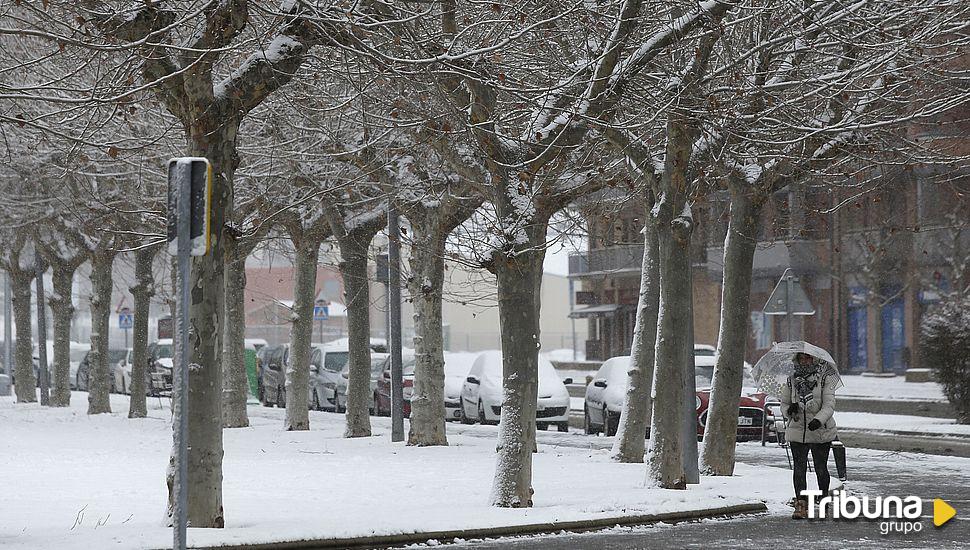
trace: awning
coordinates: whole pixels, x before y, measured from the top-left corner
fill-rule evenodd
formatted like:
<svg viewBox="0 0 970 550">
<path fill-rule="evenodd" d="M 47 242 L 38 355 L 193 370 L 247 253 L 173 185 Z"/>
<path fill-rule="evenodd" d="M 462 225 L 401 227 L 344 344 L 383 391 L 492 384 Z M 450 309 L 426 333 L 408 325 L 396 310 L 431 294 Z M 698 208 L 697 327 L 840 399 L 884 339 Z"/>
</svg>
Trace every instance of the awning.
<svg viewBox="0 0 970 550">
<path fill-rule="evenodd" d="M 625 306 L 618 304 L 605 304 L 603 305 L 590 305 L 580 307 L 574 310 L 569 314 L 569 318 L 577 319 L 578 318 L 605 317 L 610 317 L 616 314 L 621 309 Z"/>
</svg>

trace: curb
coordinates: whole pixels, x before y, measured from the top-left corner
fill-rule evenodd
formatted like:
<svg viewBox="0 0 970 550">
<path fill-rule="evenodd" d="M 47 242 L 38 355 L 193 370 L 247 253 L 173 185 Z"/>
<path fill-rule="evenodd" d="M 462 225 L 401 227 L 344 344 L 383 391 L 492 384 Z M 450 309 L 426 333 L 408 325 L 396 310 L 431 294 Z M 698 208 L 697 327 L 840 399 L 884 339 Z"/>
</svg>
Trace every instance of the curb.
<svg viewBox="0 0 970 550">
<path fill-rule="evenodd" d="M 190 547 L 199 550 L 316 550 L 346 548 L 381 548 L 407 544 L 422 543 L 432 539 L 446 541 L 458 538 L 465 539 L 483 539 L 510 536 L 549 534 L 563 532 L 583 532 L 609 528 L 622 525 L 639 525 L 663 522 L 679 522 L 710 518 L 766 513 L 768 506 L 760 502 L 712 508 L 653 514 L 623 516 L 561 522 L 552 522 L 460 530 L 436 531 L 355 537 L 351 538 L 311 539 L 292 541 Z"/>
</svg>

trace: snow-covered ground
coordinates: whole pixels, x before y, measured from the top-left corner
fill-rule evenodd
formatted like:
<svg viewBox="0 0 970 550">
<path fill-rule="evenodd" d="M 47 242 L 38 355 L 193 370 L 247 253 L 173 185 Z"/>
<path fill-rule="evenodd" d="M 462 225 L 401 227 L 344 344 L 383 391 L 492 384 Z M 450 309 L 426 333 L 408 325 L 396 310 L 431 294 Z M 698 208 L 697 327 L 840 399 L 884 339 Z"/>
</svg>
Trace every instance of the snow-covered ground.
<svg viewBox="0 0 970 550">
<path fill-rule="evenodd" d="M 868 430 L 911 432 L 917 432 L 929 435 L 954 436 L 970 437 L 970 425 L 957 424 L 955 420 L 951 419 L 904 415 L 878 414 L 855 412 L 835 412 L 835 418 L 839 428 Z"/>
<path fill-rule="evenodd" d="M 790 472 L 782 469 L 739 465 L 737 477 L 704 479 L 701 485 L 684 492 L 645 488 L 645 466 L 612 463 L 606 450 L 586 443 L 591 438 L 575 434 L 543 434 L 534 463 L 535 506 L 530 509 L 497 509 L 487 505 L 494 464 L 494 427 L 449 425 L 450 447 L 415 448 L 389 442 L 389 419 L 374 419 L 375 437 L 343 440 L 344 419 L 339 415 L 311 411 L 311 432 L 283 432 L 282 410 L 250 407 L 252 427 L 225 431 L 224 495 L 227 528 L 219 530 L 190 530 L 189 544 L 293 540 L 301 538 L 336 537 L 519 524 L 703 508 L 763 499 L 776 508 L 788 499 Z M 0 548 L 21 549 L 161 548 L 170 545 L 171 531 L 162 522 L 166 498 L 165 474 L 171 443 L 171 420 L 168 401 L 151 400 L 149 419 L 126 419 L 127 397 L 112 395 L 113 415 L 86 416 L 86 393 L 74 393 L 70 409 L 49 409 L 34 405 L 15 405 L 9 397 L 0 398 L 0 439 L 7 449 L 0 472 Z"/>
<path fill-rule="evenodd" d="M 885 377 L 876 377 L 857 375 L 842 375 L 845 386 L 839 390 L 838 395 L 868 397 L 883 399 L 897 399 L 946 400 L 940 384 L 933 382 L 906 382 L 905 376 Z"/>
</svg>

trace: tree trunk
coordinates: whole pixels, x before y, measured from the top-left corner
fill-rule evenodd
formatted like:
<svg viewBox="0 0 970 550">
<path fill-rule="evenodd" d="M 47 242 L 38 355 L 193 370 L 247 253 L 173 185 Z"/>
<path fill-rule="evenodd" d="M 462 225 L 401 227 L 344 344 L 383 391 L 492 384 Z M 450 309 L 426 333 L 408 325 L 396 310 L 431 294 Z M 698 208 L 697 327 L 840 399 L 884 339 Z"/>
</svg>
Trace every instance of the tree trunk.
<svg viewBox="0 0 970 550">
<path fill-rule="evenodd" d="M 308 399 L 308 391 L 313 322 L 313 309 L 316 296 L 315 289 L 320 243 L 311 239 L 296 246 L 296 251 L 293 312 L 291 319 L 291 342 L 288 365 L 285 372 L 286 402 L 285 429 L 289 431 L 302 430 L 309 430 Z M 369 366 L 369 346 L 366 360 Z M 365 257 L 365 276 L 366 274 L 366 255 Z"/>
<path fill-rule="evenodd" d="M 497 279 L 503 366 L 503 398 L 497 445 L 496 469 L 491 494 L 491 505 L 501 507 L 532 507 L 532 454 L 536 448 L 536 412 L 538 381 L 538 355 L 540 344 L 539 312 L 544 253 L 544 242 L 546 223 L 536 223 L 530 230 L 529 242 L 522 245 L 513 258 L 501 257 L 493 263 Z"/>
<path fill-rule="evenodd" d="M 749 302 L 754 257 L 761 206 L 747 192 L 732 185 L 729 228 L 724 243 L 722 297 L 717 355 L 705 429 L 702 461 L 704 473 L 709 475 L 730 476 L 734 472 L 737 424 L 750 312 Z"/>
<path fill-rule="evenodd" d="M 11 271 L 10 273 L 14 320 L 16 327 L 15 362 L 15 391 L 18 403 L 32 403 L 37 401 L 36 381 L 33 371 L 32 353 L 31 300 L 31 284 L 33 277 L 26 272 Z"/>
<path fill-rule="evenodd" d="M 628 385 L 611 457 L 618 462 L 633 463 L 643 462 L 645 447 L 645 435 L 651 421 L 655 352 L 660 291 L 660 275 L 659 271 L 657 230 L 647 215 L 644 230 L 644 249 L 638 306 L 631 350 L 631 359 L 628 374 Z"/>
<path fill-rule="evenodd" d="M 444 274 L 445 237 L 440 234 L 440 220 L 434 212 L 410 219 L 413 242 L 410 251 L 411 276 L 408 282 L 408 289 L 414 306 L 415 356 L 416 360 L 408 441 L 408 445 L 425 446 L 448 445 L 445 428 L 444 385 L 445 378 L 444 369 L 442 324 L 442 294 Z"/>
<path fill-rule="evenodd" d="M 204 112 L 200 108 L 189 129 L 190 155 L 207 158 L 211 162 L 213 176 L 211 202 L 211 246 L 208 255 L 193 258 L 190 279 L 189 344 L 190 364 L 188 386 L 188 451 L 187 468 L 188 498 L 187 521 L 194 528 L 221 528 L 225 526 L 222 492 L 223 435 L 222 430 L 222 342 L 225 326 L 224 277 L 224 230 L 227 218 L 233 206 L 232 195 L 233 174 L 237 166 L 236 139 L 239 122 L 232 113 Z M 211 74 L 190 74 L 185 76 L 187 85 L 193 86 L 192 94 L 211 100 Z M 178 432 L 175 430 L 167 480 L 169 489 L 169 518 L 174 512 L 174 471 L 178 449 Z M 215 112 L 215 102 L 200 100 L 197 104 Z"/>
<path fill-rule="evenodd" d="M 248 397 L 250 392 L 245 357 L 245 334 L 246 330 L 245 307 L 245 298 L 246 276 L 245 266 L 247 254 L 243 254 L 239 244 L 227 235 L 226 244 L 225 303 L 226 311 L 226 327 L 224 352 L 223 423 L 223 428 L 240 428 L 249 426 L 247 406 Z"/>
<path fill-rule="evenodd" d="M 130 288 L 134 302 L 133 334 L 132 339 L 132 356 L 131 377 L 129 391 L 130 395 L 129 418 L 143 418 L 147 417 L 146 388 L 148 357 L 149 322 L 151 299 L 154 294 L 153 261 L 158 249 L 153 247 L 138 250 L 135 254 L 135 285 Z"/>
<path fill-rule="evenodd" d="M 112 269 L 115 253 L 111 251 L 97 251 L 91 257 L 92 270 L 90 278 L 92 286 L 91 307 L 92 328 L 91 333 L 91 348 L 88 359 L 88 414 L 110 413 L 110 392 L 111 372 L 108 362 L 109 334 L 109 324 L 111 311 L 112 281 Z"/>
<path fill-rule="evenodd" d="M 367 252 L 370 239 L 359 239 L 352 233 L 338 240 L 342 259 L 339 265 L 344 284 L 347 313 L 349 349 L 349 373 L 345 437 L 366 437 L 371 435 L 369 410 L 372 399 L 370 391 L 370 358 L 369 293 L 367 267 Z"/>
<path fill-rule="evenodd" d="M 52 282 L 53 292 L 48 301 L 51 307 L 53 327 L 53 375 L 50 405 L 56 407 L 64 407 L 69 406 L 71 397 L 70 382 L 70 334 L 74 310 L 72 299 L 74 266 L 52 263 Z"/>
<path fill-rule="evenodd" d="M 676 113 L 671 113 L 667 129 L 667 151 L 660 204 L 655 208 L 653 221 L 657 228 L 660 265 L 660 309 L 658 317 L 653 413 L 649 451 L 649 475 L 660 488 L 686 489 L 684 462 L 683 422 L 684 400 L 693 397 L 684 395 L 684 378 L 689 357 L 687 337 L 692 321 L 689 304 L 691 279 L 690 242 L 692 223 L 686 209 L 686 173 L 691 147 L 691 140 L 687 133 L 685 121 Z"/>
</svg>

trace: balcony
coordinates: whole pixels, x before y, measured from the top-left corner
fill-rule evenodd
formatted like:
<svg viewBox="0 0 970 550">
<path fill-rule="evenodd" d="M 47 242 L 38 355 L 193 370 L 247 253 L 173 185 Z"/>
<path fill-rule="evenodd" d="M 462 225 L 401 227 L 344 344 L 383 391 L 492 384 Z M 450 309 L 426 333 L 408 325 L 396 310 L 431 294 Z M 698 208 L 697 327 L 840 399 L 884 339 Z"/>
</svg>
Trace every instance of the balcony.
<svg viewBox="0 0 970 550">
<path fill-rule="evenodd" d="M 573 278 L 596 277 L 608 275 L 634 274 L 639 275 L 642 263 L 643 244 L 630 244 L 590 250 L 585 252 L 570 254 L 568 264 L 569 277 Z"/>
<path fill-rule="evenodd" d="M 753 262 L 753 269 L 755 276 L 779 276 L 789 267 L 800 273 L 817 274 L 829 271 L 830 253 L 829 240 L 806 240 L 784 241 L 760 241 L 755 251 Z M 709 247 L 707 251 L 708 267 L 712 273 L 720 274 L 722 270 L 723 258 L 723 247 Z"/>
</svg>

